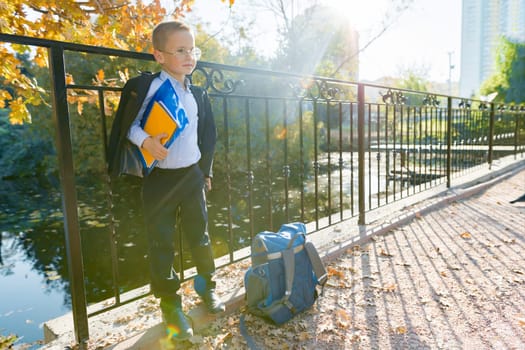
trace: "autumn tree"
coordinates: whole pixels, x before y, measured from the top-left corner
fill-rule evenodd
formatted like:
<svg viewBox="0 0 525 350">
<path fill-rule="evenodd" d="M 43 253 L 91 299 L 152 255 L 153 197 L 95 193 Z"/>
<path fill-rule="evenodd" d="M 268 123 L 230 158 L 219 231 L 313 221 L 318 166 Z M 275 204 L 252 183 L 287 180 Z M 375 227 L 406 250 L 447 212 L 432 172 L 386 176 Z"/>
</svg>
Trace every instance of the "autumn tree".
<svg viewBox="0 0 525 350">
<path fill-rule="evenodd" d="M 127 50 L 147 53 L 151 50 L 150 35 L 154 25 L 165 19 L 183 17 L 186 12 L 190 10 L 195 0 L 173 0 L 174 9 L 168 14 L 159 0 L 146 1 L 142 0 L 131 1 L 127 0 L 79 0 L 71 1 L 49 0 L 0 0 L 0 33 L 18 35 Z M 0 88 L 0 108 L 4 108 L 6 100 L 10 109 L 10 122 L 19 124 L 30 121 L 30 114 L 26 105 L 39 105 L 46 102 L 46 92 L 39 86 L 37 81 L 22 73 L 19 55 L 31 52 L 33 62 L 40 67 L 48 66 L 46 48 L 30 48 L 24 45 L 8 45 L 0 43 L 0 59 L 2 63 L 2 84 L 5 88 Z M 68 72 L 73 79 L 75 72 Z M 235 0 L 228 0 L 231 6 Z"/>
</svg>

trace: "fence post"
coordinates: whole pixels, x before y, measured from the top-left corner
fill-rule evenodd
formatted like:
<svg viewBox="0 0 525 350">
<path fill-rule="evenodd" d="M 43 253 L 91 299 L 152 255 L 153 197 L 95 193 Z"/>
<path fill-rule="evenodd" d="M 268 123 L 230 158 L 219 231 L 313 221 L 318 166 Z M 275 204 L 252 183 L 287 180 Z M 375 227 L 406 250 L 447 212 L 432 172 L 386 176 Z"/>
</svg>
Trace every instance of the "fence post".
<svg viewBox="0 0 525 350">
<path fill-rule="evenodd" d="M 364 85 L 360 83 L 358 86 L 358 156 L 358 200 L 359 210 L 358 225 L 365 225 L 365 181 L 364 183 L 365 175 L 365 164 L 364 166 L 365 158 L 365 134 L 364 130 L 365 122 L 365 94 Z"/>
<path fill-rule="evenodd" d="M 518 159 L 517 158 L 518 153 L 519 135 L 519 130 L 520 132 L 519 125 L 519 116 L 520 116 L 519 112 L 516 111 L 515 115 L 515 119 L 514 138 L 514 160 Z"/>
<path fill-rule="evenodd" d="M 495 104 L 491 102 L 490 106 L 490 110 L 489 129 L 489 142 L 488 159 L 487 159 L 489 166 L 489 171 L 492 167 L 493 153 L 494 140 L 493 142 L 494 134 L 494 129 L 495 109 Z"/>
<path fill-rule="evenodd" d="M 70 287 L 75 336 L 80 349 L 85 349 L 89 338 L 88 320 L 85 293 L 82 253 L 76 195 L 70 125 L 67 97 L 67 91 L 65 77 L 64 50 L 62 46 L 50 46 L 49 51 L 50 73 L 52 92 L 53 114 L 56 133 L 56 144 L 62 191 L 62 203 L 64 215 L 64 223 Z"/>
<path fill-rule="evenodd" d="M 451 183 L 452 161 L 451 163 L 452 153 L 451 149 L 452 143 L 452 97 L 448 95 L 447 100 L 447 117 L 446 138 L 447 146 L 446 169 L 446 187 L 449 188 L 451 187 Z"/>
</svg>

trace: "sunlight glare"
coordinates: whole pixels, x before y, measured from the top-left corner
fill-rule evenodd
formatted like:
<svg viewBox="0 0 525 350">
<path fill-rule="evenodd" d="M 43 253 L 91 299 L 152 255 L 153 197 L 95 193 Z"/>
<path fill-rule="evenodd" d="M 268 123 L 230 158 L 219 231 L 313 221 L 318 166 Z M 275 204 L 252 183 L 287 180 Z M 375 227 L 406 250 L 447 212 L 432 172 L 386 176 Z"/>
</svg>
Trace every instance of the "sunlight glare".
<svg viewBox="0 0 525 350">
<path fill-rule="evenodd" d="M 327 0 L 326 4 L 336 9 L 346 17 L 351 25 L 359 31 L 359 32 L 369 30 L 379 22 L 381 21 L 389 5 L 387 0 Z"/>
</svg>

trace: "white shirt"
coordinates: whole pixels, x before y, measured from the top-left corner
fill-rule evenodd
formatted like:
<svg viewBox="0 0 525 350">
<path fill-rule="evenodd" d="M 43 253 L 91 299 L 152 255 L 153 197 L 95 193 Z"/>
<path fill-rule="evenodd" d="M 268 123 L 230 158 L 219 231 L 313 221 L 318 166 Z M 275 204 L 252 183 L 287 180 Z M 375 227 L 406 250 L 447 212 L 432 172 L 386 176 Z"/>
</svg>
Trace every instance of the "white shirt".
<svg viewBox="0 0 525 350">
<path fill-rule="evenodd" d="M 196 101 L 189 88 L 189 80 L 186 84 L 186 88 L 178 81 L 162 70 L 160 75 L 152 81 L 146 97 L 136 118 L 131 126 L 127 136 L 130 141 L 139 147 L 141 146 L 146 138 L 155 135 L 150 135 L 143 130 L 140 125 L 144 112 L 152 97 L 165 80 L 169 79 L 179 98 L 180 107 L 184 109 L 188 119 L 188 123 L 185 128 L 174 141 L 168 149 L 168 156 L 163 160 L 157 162 L 156 166 L 160 168 L 171 169 L 182 168 L 190 166 L 198 162 L 201 156 L 198 144 L 198 134 L 197 130 L 198 124 L 198 109 Z"/>
</svg>

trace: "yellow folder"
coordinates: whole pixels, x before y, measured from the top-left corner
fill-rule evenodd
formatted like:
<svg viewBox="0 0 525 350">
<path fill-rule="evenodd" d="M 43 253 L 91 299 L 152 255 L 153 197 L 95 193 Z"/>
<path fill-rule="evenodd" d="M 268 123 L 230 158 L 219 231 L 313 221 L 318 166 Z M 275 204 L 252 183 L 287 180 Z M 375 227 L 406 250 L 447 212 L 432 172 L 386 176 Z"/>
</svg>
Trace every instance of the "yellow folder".
<svg viewBox="0 0 525 350">
<path fill-rule="evenodd" d="M 164 146 L 173 136 L 178 127 L 176 122 L 162 102 L 154 101 L 149 114 L 145 116 L 146 120 L 143 128 L 149 135 L 154 136 L 163 133 L 168 133 L 167 137 L 161 139 L 161 142 Z M 140 152 L 147 168 L 149 168 L 155 163 L 155 159 L 148 151 L 141 147 L 140 148 Z"/>
</svg>

